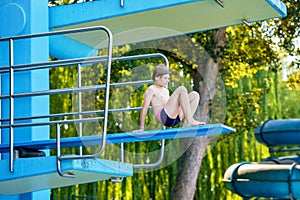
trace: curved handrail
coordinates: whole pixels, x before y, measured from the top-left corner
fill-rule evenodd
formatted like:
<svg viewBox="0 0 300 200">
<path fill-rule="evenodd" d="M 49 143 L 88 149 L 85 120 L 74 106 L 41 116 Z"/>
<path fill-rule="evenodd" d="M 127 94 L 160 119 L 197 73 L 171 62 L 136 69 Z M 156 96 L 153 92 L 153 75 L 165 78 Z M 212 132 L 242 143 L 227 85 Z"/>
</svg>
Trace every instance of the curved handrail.
<svg viewBox="0 0 300 200">
<path fill-rule="evenodd" d="M 104 31 L 107 33 L 108 37 L 108 48 L 107 63 L 106 76 L 105 90 L 104 111 L 104 117 L 102 138 L 100 151 L 99 149 L 95 154 L 91 155 L 77 155 L 71 156 L 61 157 L 61 155 L 57 155 L 57 165 L 60 166 L 60 161 L 63 160 L 84 159 L 91 158 L 95 158 L 101 155 L 103 152 L 105 148 L 106 144 L 106 136 L 107 132 L 108 114 L 109 100 L 110 90 L 110 84 L 111 70 L 112 56 L 113 38 L 112 34 L 109 29 L 105 28 Z M 61 147 L 60 146 L 60 131 L 58 131 L 59 127 L 57 129 L 57 146 Z M 71 177 L 68 175 L 66 175 L 62 173 L 60 167 L 57 169 L 60 175 L 64 177 Z"/>
<path fill-rule="evenodd" d="M 54 35 L 68 34 L 73 33 L 83 32 L 100 30 L 104 31 L 107 35 L 108 39 L 108 44 L 107 46 L 108 50 L 108 54 L 105 59 L 107 63 L 107 74 L 105 88 L 105 97 L 104 114 L 103 137 L 101 149 L 97 152 L 96 156 L 99 156 L 104 150 L 106 142 L 107 123 L 108 109 L 108 104 L 110 88 L 110 77 L 112 57 L 113 37 L 111 31 L 107 28 L 103 26 L 94 26 L 96 27 L 76 28 L 77 29 L 63 30 L 50 32 L 25 35 L 0 38 L 0 42 L 3 41 L 9 41 L 9 67 L 2 67 L 1 73 L 5 73 L 5 72 L 9 73 L 9 80 L 10 84 L 9 95 L 2 95 L 1 98 L 7 98 L 10 100 L 9 107 L 9 124 L 7 128 L 9 128 L 9 146 L 10 144 L 9 161 L 10 159 L 9 166 L 10 172 L 14 172 L 14 155 L 13 157 L 14 151 L 14 128 L 16 124 L 14 124 L 14 98 L 16 98 L 14 91 L 14 76 L 15 70 L 20 71 L 22 67 L 25 70 L 33 70 L 35 66 L 37 70 L 41 68 L 34 64 L 30 65 L 34 67 L 24 68 L 30 64 L 21 65 L 17 66 L 14 65 L 14 40 L 17 40 L 31 38 L 42 37 Z M 44 64 L 46 68 L 46 64 L 49 64 L 48 67 L 55 63 L 48 62 Z M 55 64 L 67 62 L 69 61 L 60 61 Z M 25 95 L 33 95 L 28 93 Z M 2 128 L 6 126 L 1 125 Z M 96 58 L 99 59 L 99 57 Z M 84 59 L 87 60 L 87 58 Z"/>
</svg>

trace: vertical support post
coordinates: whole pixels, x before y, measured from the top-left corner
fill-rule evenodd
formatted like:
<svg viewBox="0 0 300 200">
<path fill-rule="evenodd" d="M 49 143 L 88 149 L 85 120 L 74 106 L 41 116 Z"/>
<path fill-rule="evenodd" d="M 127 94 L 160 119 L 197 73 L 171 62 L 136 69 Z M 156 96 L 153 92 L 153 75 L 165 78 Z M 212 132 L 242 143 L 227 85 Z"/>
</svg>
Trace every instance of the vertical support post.
<svg viewBox="0 0 300 200">
<path fill-rule="evenodd" d="M 125 161 L 124 148 L 124 143 L 120 143 L 120 162 L 124 162 Z M 114 183 L 121 183 L 123 181 L 123 177 L 119 178 L 111 178 L 110 181 Z"/>
<path fill-rule="evenodd" d="M 57 170 L 58 174 L 62 177 L 71 178 L 75 178 L 76 176 L 72 174 L 69 172 L 70 173 L 65 173 L 65 175 L 62 171 L 61 166 L 61 137 L 60 128 L 60 124 L 56 124 L 56 158 Z"/>
<path fill-rule="evenodd" d="M 10 39 L 9 42 L 9 64 L 10 70 L 9 68 L 9 73 L 10 79 L 9 77 L 10 84 L 9 82 L 10 87 L 9 96 L 9 119 L 10 117 L 9 124 L 9 128 L 10 146 L 10 152 L 9 156 L 10 162 L 9 166 L 10 172 L 13 172 L 14 170 L 14 147 L 14 131 L 13 127 L 14 121 L 14 100 L 13 96 L 14 92 L 14 71 L 13 67 L 14 63 L 14 44 L 12 39 Z"/>
<path fill-rule="evenodd" d="M 56 156 L 57 166 L 57 170 L 60 176 L 64 176 L 63 175 L 61 172 L 61 163 L 60 158 L 61 154 L 60 137 L 60 124 L 56 124 Z"/>
<path fill-rule="evenodd" d="M 120 162 L 124 162 L 125 161 L 124 148 L 124 143 L 120 143 Z"/>
<path fill-rule="evenodd" d="M 78 93 L 78 118 L 81 119 L 82 119 L 82 93 L 80 90 Z M 78 87 L 79 89 L 82 85 L 81 70 L 81 65 L 79 64 L 77 65 L 78 71 L 77 69 L 78 73 Z M 82 134 L 82 124 L 80 121 L 78 124 L 79 134 L 80 137 L 84 136 Z M 83 155 L 83 149 L 81 145 L 79 148 L 79 155 Z"/>
</svg>

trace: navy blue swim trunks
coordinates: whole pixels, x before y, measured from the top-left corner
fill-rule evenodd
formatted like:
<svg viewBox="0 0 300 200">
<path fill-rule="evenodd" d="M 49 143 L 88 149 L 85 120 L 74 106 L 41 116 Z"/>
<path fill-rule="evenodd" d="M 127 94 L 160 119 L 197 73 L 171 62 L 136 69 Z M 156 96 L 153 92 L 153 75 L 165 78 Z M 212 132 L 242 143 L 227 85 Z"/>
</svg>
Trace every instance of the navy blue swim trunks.
<svg viewBox="0 0 300 200">
<path fill-rule="evenodd" d="M 167 114 L 163 108 L 160 113 L 160 117 L 161 121 L 162 124 L 168 127 L 172 127 L 176 125 L 180 122 L 180 119 L 178 115 L 176 118 L 170 118 Z"/>
</svg>

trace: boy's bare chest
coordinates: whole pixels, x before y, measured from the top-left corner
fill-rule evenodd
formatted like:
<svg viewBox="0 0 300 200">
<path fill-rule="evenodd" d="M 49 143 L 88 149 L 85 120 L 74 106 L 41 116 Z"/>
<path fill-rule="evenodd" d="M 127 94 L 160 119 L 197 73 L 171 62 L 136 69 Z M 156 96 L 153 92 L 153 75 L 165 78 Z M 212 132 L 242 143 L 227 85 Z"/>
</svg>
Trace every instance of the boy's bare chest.
<svg viewBox="0 0 300 200">
<path fill-rule="evenodd" d="M 154 95 L 154 96 L 156 100 L 164 102 L 168 100 L 169 96 L 169 95 L 166 91 L 162 90 L 163 91 L 157 91 Z"/>
</svg>

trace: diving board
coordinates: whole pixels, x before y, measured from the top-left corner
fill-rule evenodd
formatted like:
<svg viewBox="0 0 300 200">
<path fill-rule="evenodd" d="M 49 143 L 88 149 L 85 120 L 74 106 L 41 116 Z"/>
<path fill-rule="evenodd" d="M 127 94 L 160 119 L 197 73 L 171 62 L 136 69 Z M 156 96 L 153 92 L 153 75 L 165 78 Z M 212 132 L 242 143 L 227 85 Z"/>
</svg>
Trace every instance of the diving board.
<svg viewBox="0 0 300 200">
<path fill-rule="evenodd" d="M 132 142 L 139 142 L 156 140 L 180 138 L 197 137 L 214 135 L 218 135 L 222 133 L 230 133 L 235 132 L 235 129 L 222 124 L 209 124 L 204 126 L 198 126 L 182 128 L 174 128 L 159 130 L 151 130 L 142 132 L 134 133 L 131 132 L 123 133 L 107 134 L 107 144 L 125 143 Z M 101 145 L 102 139 L 102 135 L 96 136 L 73 137 L 67 138 L 61 138 L 61 148 L 64 148 L 80 146 L 88 146 Z M 56 139 L 52 139 L 48 140 L 42 140 L 27 142 L 20 142 L 14 143 L 14 148 L 29 148 L 42 150 L 43 149 L 47 149 L 56 148 Z M 0 144 L 0 153 L 9 152 L 9 144 Z"/>
<path fill-rule="evenodd" d="M 52 156 L 48 157 L 20 158 L 15 160 L 15 168 L 19 169 L 10 174 L 7 168 L 9 160 L 0 160 L 0 169 L 1 173 L 0 180 L 0 194 L 9 194 L 7 195 L 19 194 L 36 191 L 73 185 L 107 180 L 111 178 L 119 178 L 128 177 L 133 175 L 133 169 L 132 164 L 127 163 L 101 159 L 87 159 L 67 160 L 61 161 L 61 167 L 63 171 L 69 174 L 74 174 L 76 178 L 66 178 L 62 177 L 57 173 L 56 156 Z"/>
</svg>

